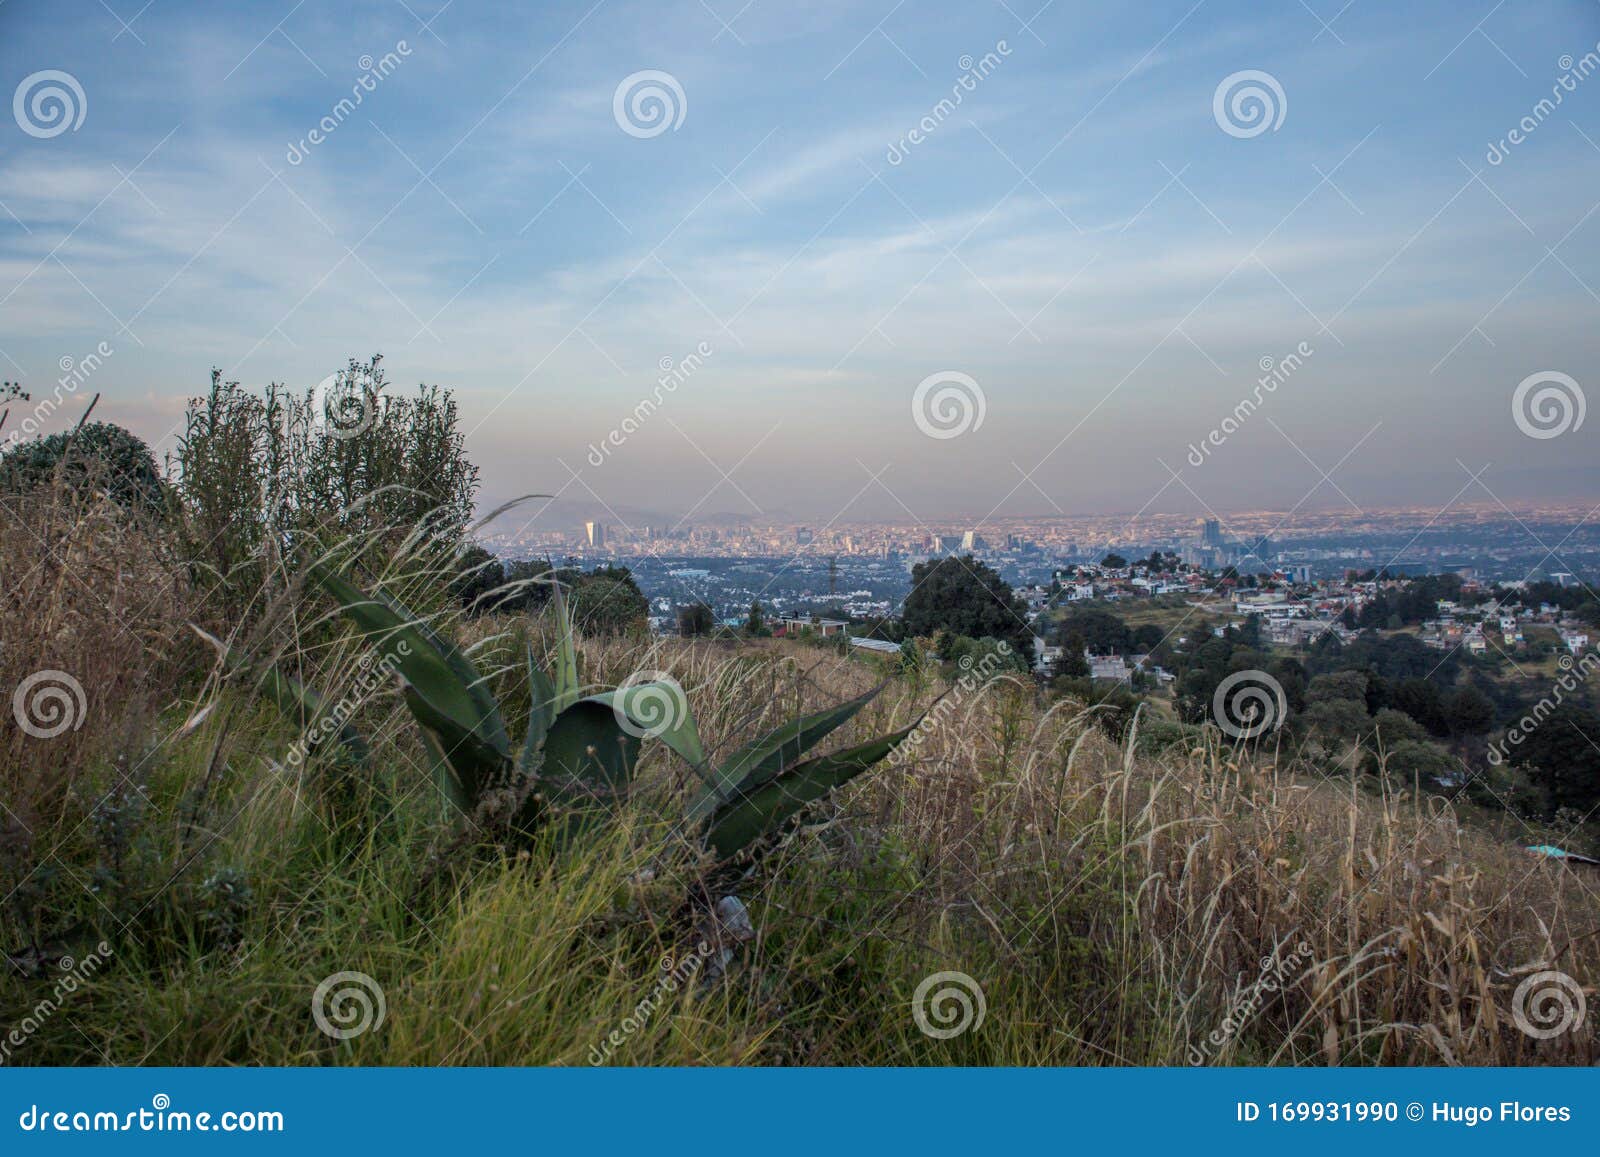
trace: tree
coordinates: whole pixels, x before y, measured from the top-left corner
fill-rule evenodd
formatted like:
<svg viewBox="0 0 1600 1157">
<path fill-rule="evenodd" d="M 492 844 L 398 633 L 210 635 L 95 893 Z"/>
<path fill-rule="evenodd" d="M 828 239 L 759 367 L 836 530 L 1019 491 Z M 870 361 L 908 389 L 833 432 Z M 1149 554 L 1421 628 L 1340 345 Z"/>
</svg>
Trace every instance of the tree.
<svg viewBox="0 0 1600 1157">
<path fill-rule="evenodd" d="M 1107 569 L 1123 569 L 1128 566 L 1127 559 L 1119 554 L 1113 553 L 1108 553 L 1101 561 L 1101 566 Z"/>
<path fill-rule="evenodd" d="M 1342 670 L 1335 672 L 1319 675 L 1312 679 L 1306 690 L 1305 697 L 1308 706 L 1323 702 L 1347 700 L 1359 702 L 1365 715 L 1366 709 L 1367 676 L 1361 671 Z"/>
<path fill-rule="evenodd" d="M 906 599 L 902 613 L 909 636 L 929 636 L 945 630 L 956 636 L 1004 639 L 1031 667 L 1033 656 L 1032 630 L 1027 621 L 1027 608 L 995 570 L 969 555 L 920 563 L 912 572 L 912 590 Z"/>
<path fill-rule="evenodd" d="M 626 568 L 605 567 L 577 577 L 571 582 L 568 592 L 573 623 L 584 635 L 608 637 L 628 634 L 641 629 L 648 617 L 649 603 Z"/>
<path fill-rule="evenodd" d="M 113 500 L 126 509 L 158 510 L 163 503 L 164 488 L 158 467 L 148 445 L 126 429 L 111 423 L 98 422 L 84 425 L 71 432 L 62 432 L 18 444 L 0 456 L 0 490 L 23 494 L 59 476 L 71 486 L 102 486 Z"/>
<path fill-rule="evenodd" d="M 764 612 L 758 600 L 753 600 L 749 609 L 745 630 L 747 634 L 753 637 L 770 637 L 772 632 L 765 624 Z"/>
<path fill-rule="evenodd" d="M 1490 698 L 1477 688 L 1469 684 L 1458 688 L 1444 700 L 1442 705 L 1444 722 L 1451 735 L 1456 736 L 1486 734 L 1493 725 L 1495 713 L 1494 705 Z"/>
<path fill-rule="evenodd" d="M 472 543 L 463 547 L 456 560 L 456 576 L 452 585 L 455 594 L 463 609 L 470 615 L 478 615 L 494 609 L 493 599 L 484 597 L 503 585 L 505 578 L 504 567 L 498 558 L 479 544 Z"/>
<path fill-rule="evenodd" d="M 1050 672 L 1052 679 L 1089 679 L 1091 669 L 1085 655 L 1087 645 L 1082 635 L 1075 632 L 1063 637 L 1061 644 L 1061 653 L 1056 659 Z"/>
<path fill-rule="evenodd" d="M 178 486 L 196 570 L 236 608 L 246 604 L 278 573 L 279 556 L 291 572 L 307 549 L 341 540 L 361 543 L 383 556 L 402 544 L 429 557 L 428 566 L 447 562 L 461 543 L 477 498 L 478 470 L 467 458 L 457 407 L 450 391 L 423 385 L 410 397 L 389 394 L 379 354 L 366 363 L 355 360 L 325 383 L 300 394 L 274 383 L 257 395 L 213 371 L 208 393 L 190 400 L 177 450 Z"/>
<path fill-rule="evenodd" d="M 679 634 L 686 637 L 701 636 L 711 633 L 715 625 L 715 617 L 711 607 L 702 601 L 698 601 L 678 608 L 678 624 Z"/>
<path fill-rule="evenodd" d="M 1552 812 L 1561 807 L 1570 807 L 1586 813 L 1600 802 L 1600 713 L 1570 704 L 1563 704 L 1528 732 L 1521 732 L 1523 741 L 1511 749 L 1511 762 L 1530 768 L 1530 777 L 1544 792 L 1548 810 Z"/>
</svg>

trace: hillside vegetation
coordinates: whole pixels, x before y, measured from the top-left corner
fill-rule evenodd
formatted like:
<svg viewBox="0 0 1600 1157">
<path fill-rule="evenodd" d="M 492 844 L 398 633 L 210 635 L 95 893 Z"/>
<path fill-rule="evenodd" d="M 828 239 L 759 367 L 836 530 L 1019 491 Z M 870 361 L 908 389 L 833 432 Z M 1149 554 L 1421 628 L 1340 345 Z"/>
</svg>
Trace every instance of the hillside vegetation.
<svg viewBox="0 0 1600 1157">
<path fill-rule="evenodd" d="M 606 797 L 602 822 L 557 808 L 547 766 L 533 776 L 535 827 L 499 823 L 493 789 L 463 812 L 448 802 L 407 687 L 307 564 L 333 549 L 365 590 L 382 581 L 438 640 L 458 645 L 508 719 L 534 716 L 543 669 L 563 666 L 561 602 L 527 594 L 559 579 L 599 606 L 627 577 L 528 571 L 519 588 L 480 593 L 461 569 L 474 475 L 462 460 L 443 471 L 391 408 L 375 434 L 263 460 L 253 451 L 264 414 L 250 399 L 219 382 L 191 410 L 183 478 L 130 492 L 108 460 L 39 450 L 26 484 L 0 490 L 0 686 L 8 696 L 0 737 L 0 1062 L 23 1064 L 1592 1064 L 1600 1055 L 1575 986 L 1550 988 L 1547 973 L 1588 981 L 1600 957 L 1600 906 L 1586 869 L 1528 857 L 1484 815 L 1353 757 L 1334 773 L 1275 735 L 1244 744 L 1221 733 L 1052 692 L 975 650 L 957 664 L 852 655 L 785 639 L 657 639 L 597 612 L 577 646 L 577 681 L 587 687 L 678 685 L 714 765 L 754 737 L 880 688 L 818 751 L 836 752 L 923 721 L 891 754 L 770 837 L 729 856 L 683 817 L 696 774 L 665 742 L 645 736 L 632 791 Z M 260 692 L 293 679 L 321 695 L 315 730 Z M 455 423 L 448 395 L 424 392 L 419 403 L 448 436 Z M 354 506 L 315 499 L 337 484 Z M 406 480 L 451 479 L 437 495 Z M 371 364 L 351 370 L 376 394 Z"/>
</svg>

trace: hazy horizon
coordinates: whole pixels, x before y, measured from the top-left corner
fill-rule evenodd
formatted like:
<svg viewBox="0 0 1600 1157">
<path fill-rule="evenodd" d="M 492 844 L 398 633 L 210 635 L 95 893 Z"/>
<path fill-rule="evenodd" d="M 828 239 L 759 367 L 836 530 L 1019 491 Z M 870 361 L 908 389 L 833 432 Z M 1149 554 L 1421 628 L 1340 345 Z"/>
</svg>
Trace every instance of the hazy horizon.
<svg viewBox="0 0 1600 1157">
<path fill-rule="evenodd" d="M 126 424 L 164 450 L 213 366 L 248 384 L 311 387 L 352 357 L 381 352 L 394 389 L 435 382 L 456 391 L 486 505 L 535 491 L 605 508 L 834 520 L 966 518 L 1501 502 L 1511 506 L 1600 497 L 1595 418 L 1583 421 L 1600 305 L 1600 77 L 1600 12 L 1591 4 L 1258 7 L 1204 0 L 1120 10 L 1114 23 L 1088 5 L 811 4 L 800 14 L 762 5 L 586 3 L 512 12 L 471 3 L 302 3 L 224 12 L 199 4 L 12 3 L 0 7 L 0 60 L 14 99 L 0 174 L 0 371 L 47 398 L 68 364 L 109 349 L 38 433 L 67 428 L 98 391 L 97 416 Z M 28 99 L 51 86 L 66 96 L 68 125 Z M 664 388 L 662 366 L 692 366 Z"/>
</svg>

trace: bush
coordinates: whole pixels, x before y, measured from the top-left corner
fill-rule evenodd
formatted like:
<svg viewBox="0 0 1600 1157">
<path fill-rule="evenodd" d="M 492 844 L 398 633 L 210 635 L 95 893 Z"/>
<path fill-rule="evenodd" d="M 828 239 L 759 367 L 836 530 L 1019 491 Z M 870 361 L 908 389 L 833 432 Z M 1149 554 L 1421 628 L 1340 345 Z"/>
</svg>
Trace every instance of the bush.
<svg viewBox="0 0 1600 1157">
<path fill-rule="evenodd" d="M 158 510 L 163 503 L 164 487 L 154 456 L 145 442 L 120 426 L 102 422 L 18 444 L 0 457 L 0 489 L 13 494 L 26 494 L 59 475 L 73 487 L 86 485 L 103 488 L 117 503 L 127 509 Z"/>
</svg>

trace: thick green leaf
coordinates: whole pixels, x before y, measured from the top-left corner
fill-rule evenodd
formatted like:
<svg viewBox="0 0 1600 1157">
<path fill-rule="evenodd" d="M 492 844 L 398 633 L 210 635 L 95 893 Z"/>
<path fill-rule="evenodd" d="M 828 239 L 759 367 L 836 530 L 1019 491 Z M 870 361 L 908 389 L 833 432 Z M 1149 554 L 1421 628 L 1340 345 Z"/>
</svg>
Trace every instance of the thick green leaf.
<svg viewBox="0 0 1600 1157">
<path fill-rule="evenodd" d="M 558 715 L 577 702 L 581 694 L 577 666 L 577 660 L 571 618 L 563 596 L 560 581 L 554 583 L 553 596 L 558 628 L 554 682 L 555 692 L 553 710 Z"/>
<path fill-rule="evenodd" d="M 558 801 L 570 805 L 619 802 L 627 795 L 641 742 L 622 728 L 610 706 L 591 699 L 583 699 L 556 715 L 543 744 L 543 760 L 539 770 L 539 789 Z"/>
<path fill-rule="evenodd" d="M 537 665 L 531 643 L 527 649 L 527 659 L 529 682 L 530 708 L 518 765 L 518 771 L 530 776 L 536 771 L 542 746 L 553 720 L 555 692 L 550 680 Z"/>
<path fill-rule="evenodd" d="M 432 776 L 444 798 L 461 814 L 470 814 L 472 801 L 437 733 L 424 725 L 420 729 L 426 747 L 433 761 Z M 408 689 L 408 697 L 412 694 Z"/>
<path fill-rule="evenodd" d="M 712 783 L 690 805 L 686 817 L 692 821 L 704 820 L 720 806 L 760 786 L 853 717 L 879 693 L 886 684 L 881 684 L 859 697 L 810 715 L 799 717 L 755 740 L 741 749 L 716 771 Z"/>
<path fill-rule="evenodd" d="M 632 730 L 644 738 L 657 738 L 685 760 L 708 784 L 711 779 L 704 750 L 694 717 L 681 687 L 675 682 L 662 680 L 631 684 L 589 697 L 584 700 L 605 704 L 622 713 L 627 719 Z"/>
<path fill-rule="evenodd" d="M 917 726 L 915 722 L 902 730 L 831 754 L 802 762 L 785 770 L 751 792 L 722 805 L 713 816 L 705 839 L 723 859 L 735 855 L 763 836 L 774 833 L 801 809 L 863 772 L 889 755 Z"/>
<path fill-rule="evenodd" d="M 343 610 L 380 647 L 406 681 L 408 705 L 421 725 L 435 733 L 468 799 L 472 799 L 510 763 L 509 743 L 498 709 L 468 659 L 380 592 L 370 598 L 322 563 L 311 567 L 313 576 L 331 593 Z"/>
</svg>

